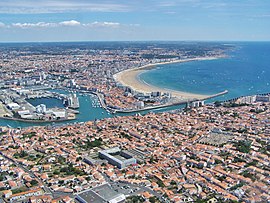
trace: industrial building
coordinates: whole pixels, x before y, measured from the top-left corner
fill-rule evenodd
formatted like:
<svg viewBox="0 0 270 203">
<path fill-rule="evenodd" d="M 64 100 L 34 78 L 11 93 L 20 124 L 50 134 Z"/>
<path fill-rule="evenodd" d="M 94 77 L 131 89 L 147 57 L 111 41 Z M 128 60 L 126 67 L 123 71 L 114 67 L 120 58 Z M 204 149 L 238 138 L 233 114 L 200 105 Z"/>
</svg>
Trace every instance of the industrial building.
<svg viewBox="0 0 270 203">
<path fill-rule="evenodd" d="M 110 149 L 104 150 L 99 152 L 99 157 L 108 161 L 108 163 L 112 164 L 112 165 L 116 166 L 120 169 L 122 169 L 128 166 L 129 165 L 135 164 L 137 163 L 135 158 L 133 158 L 130 154 L 125 152 L 126 151 L 121 151 L 121 149 L 117 147 L 115 147 Z"/>
<path fill-rule="evenodd" d="M 121 203 L 125 202 L 125 195 L 114 191 L 108 183 L 101 185 L 90 190 L 85 191 L 81 193 L 80 193 L 76 196 L 76 200 L 77 200 L 81 203 Z"/>
</svg>

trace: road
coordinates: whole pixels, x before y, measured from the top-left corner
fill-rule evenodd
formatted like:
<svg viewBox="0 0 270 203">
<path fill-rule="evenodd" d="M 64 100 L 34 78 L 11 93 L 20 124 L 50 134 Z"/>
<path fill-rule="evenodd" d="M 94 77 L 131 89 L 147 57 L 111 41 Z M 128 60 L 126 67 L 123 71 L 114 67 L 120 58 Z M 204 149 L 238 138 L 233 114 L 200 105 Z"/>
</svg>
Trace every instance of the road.
<svg viewBox="0 0 270 203">
<path fill-rule="evenodd" d="M 134 196 L 146 191 L 148 192 L 159 199 L 162 202 L 166 203 L 170 203 L 170 201 L 162 196 L 162 195 L 158 193 L 147 187 L 139 185 L 137 185 L 129 183 L 124 183 L 117 181 L 115 182 L 109 179 L 106 175 L 102 173 L 102 174 L 106 181 L 107 182 L 111 185 L 114 190 L 127 196 Z"/>
<path fill-rule="evenodd" d="M 2 153 L 1 151 L 0 153 L 5 159 L 6 159 L 10 161 L 18 167 L 20 168 L 30 175 L 31 178 L 36 178 L 38 180 L 39 184 L 41 184 L 46 194 L 52 195 L 53 197 L 57 196 L 56 197 L 59 195 L 54 195 L 54 193 L 49 187 L 48 188 L 44 182 L 43 184 L 43 181 L 31 171 L 21 164 L 17 162 L 11 158 L 10 158 Z"/>
<path fill-rule="evenodd" d="M 134 196 L 146 191 L 156 197 L 162 202 L 166 203 L 170 203 L 170 201 L 162 196 L 162 195 L 145 186 L 137 185 L 129 183 L 124 183 L 117 181 L 115 182 L 109 179 L 106 175 L 102 173 L 102 174 L 105 179 L 112 187 L 115 191 L 123 194 L 127 196 Z M 27 168 L 21 164 L 5 155 L 1 152 L 0 153 L 5 159 L 6 159 L 10 161 L 30 175 L 30 177 L 35 178 L 36 178 L 44 190 L 46 194 L 52 195 L 53 198 L 57 198 L 61 196 L 68 196 L 74 199 L 74 195 L 71 193 L 59 192 L 55 192 L 53 191 L 48 187 L 46 185 L 42 180 L 31 171 Z"/>
</svg>

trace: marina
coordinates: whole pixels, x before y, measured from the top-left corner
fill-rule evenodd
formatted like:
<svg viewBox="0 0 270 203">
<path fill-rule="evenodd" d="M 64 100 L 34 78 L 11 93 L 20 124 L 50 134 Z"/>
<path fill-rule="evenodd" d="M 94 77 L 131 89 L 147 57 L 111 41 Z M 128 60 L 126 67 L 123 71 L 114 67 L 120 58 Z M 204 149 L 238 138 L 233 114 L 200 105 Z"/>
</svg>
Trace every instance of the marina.
<svg viewBox="0 0 270 203">
<path fill-rule="evenodd" d="M 74 109 L 74 104 L 70 105 L 69 103 L 65 109 L 64 103 L 73 98 L 73 97 L 58 93 L 41 90 L 26 89 L 16 88 L 9 89 L 1 90 L 0 100 L 3 111 L 0 116 L 1 118 L 5 119 L 21 121 L 39 123 L 46 122 L 44 123 L 52 122 L 56 122 L 73 120 L 77 119 L 76 118 L 75 112 L 69 109 Z M 75 105 L 79 105 L 78 100 Z"/>
<path fill-rule="evenodd" d="M 241 49 L 236 49 L 226 54 L 230 57 L 213 60 L 195 61 L 184 63 L 180 63 L 161 65 L 146 72 L 139 75 L 140 79 L 153 86 L 159 86 L 165 89 L 169 89 L 194 92 L 195 93 L 213 95 L 215 98 L 209 97 L 205 98 L 207 103 L 217 101 L 215 100 L 224 101 L 243 96 L 261 94 L 269 91 L 269 71 L 266 67 L 269 62 L 265 55 L 259 54 L 268 49 L 269 43 L 264 44 L 260 43 L 235 43 L 241 45 Z M 165 105 L 160 105 L 149 107 L 147 105 L 139 109 L 125 109 L 123 108 L 115 109 L 105 103 L 103 94 L 96 91 L 82 90 L 74 88 L 59 87 L 54 82 L 52 87 L 44 86 L 38 86 L 34 87 L 36 94 L 28 95 L 29 101 L 37 101 L 34 103 L 30 102 L 27 108 L 34 109 L 34 106 L 44 103 L 50 108 L 56 107 L 65 108 L 62 102 L 68 98 L 68 96 L 75 93 L 78 98 L 80 106 L 71 113 L 76 114 L 76 120 L 64 121 L 59 122 L 63 124 L 79 122 L 85 122 L 110 117 L 131 115 L 139 112 L 143 114 L 150 112 L 158 112 L 174 110 L 184 107 L 187 101 L 177 102 Z M 46 123 L 27 123 L 20 120 L 12 120 L 0 119 L 0 126 L 25 127 L 35 125 L 49 125 Z M 257 64 L 258 69 L 254 69 L 254 66 L 246 63 L 247 58 Z M 8 113 L 4 108 L 0 106 L 0 113 L 4 114 Z M 228 91 L 215 95 L 214 92 L 220 92 L 222 88 Z M 29 91 L 30 89 L 27 85 L 24 91 Z M 247 85 L 251 80 L 253 85 Z M 254 74 L 247 74 L 253 70 Z M 230 69 L 230 74 L 226 71 Z M 42 94 L 37 93 L 42 90 Z M 246 71 L 242 72 L 244 67 Z M 53 122 L 48 124 L 53 125 Z"/>
</svg>

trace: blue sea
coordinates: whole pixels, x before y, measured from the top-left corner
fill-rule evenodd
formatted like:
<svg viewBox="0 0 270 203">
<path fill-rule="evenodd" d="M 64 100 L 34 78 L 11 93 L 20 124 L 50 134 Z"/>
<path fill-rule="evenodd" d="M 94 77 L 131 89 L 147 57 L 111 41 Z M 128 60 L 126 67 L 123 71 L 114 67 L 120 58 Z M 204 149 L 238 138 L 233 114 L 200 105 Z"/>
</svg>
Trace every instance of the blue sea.
<svg viewBox="0 0 270 203">
<path fill-rule="evenodd" d="M 232 43 L 235 48 L 231 51 L 227 53 L 229 57 L 220 59 L 204 61 L 196 61 L 183 63 L 163 65 L 141 74 L 140 79 L 150 84 L 164 88 L 202 94 L 212 94 L 220 92 L 227 89 L 229 93 L 214 100 L 224 100 L 242 96 L 263 93 L 270 93 L 270 42 L 243 42 L 241 43 Z"/>
<path fill-rule="evenodd" d="M 224 90 L 229 90 L 228 94 L 219 97 L 211 100 L 211 101 L 220 100 L 225 100 L 241 96 L 250 95 L 261 93 L 270 93 L 270 42 L 242 42 L 240 43 L 229 43 L 234 46 L 234 49 L 228 52 L 228 57 L 216 60 L 185 62 L 187 63 L 170 64 L 159 66 L 155 69 L 148 71 L 140 75 L 140 79 L 150 84 L 165 88 L 201 94 L 212 94 L 220 92 Z M 93 97 L 78 95 L 80 103 L 80 114 L 78 114 L 77 120 L 73 121 L 58 123 L 61 124 L 90 121 L 89 120 L 101 119 L 114 116 L 122 116 L 128 114 L 117 114 L 113 115 L 109 114 L 103 109 L 99 107 L 95 108 L 92 105 Z M 36 125 L 48 125 L 48 123 L 39 124 L 35 123 L 30 123 L 0 119 L 0 126 L 24 127 Z M 61 102 L 58 100 L 50 100 L 42 99 L 37 101 L 31 101 L 32 105 L 37 105 L 44 102 L 49 107 L 62 106 Z M 179 106 L 153 110 L 155 112 L 160 112 L 180 108 L 184 105 Z M 59 93 L 66 93 L 60 90 Z M 149 111 L 146 111 L 141 114 L 147 113 Z"/>
</svg>

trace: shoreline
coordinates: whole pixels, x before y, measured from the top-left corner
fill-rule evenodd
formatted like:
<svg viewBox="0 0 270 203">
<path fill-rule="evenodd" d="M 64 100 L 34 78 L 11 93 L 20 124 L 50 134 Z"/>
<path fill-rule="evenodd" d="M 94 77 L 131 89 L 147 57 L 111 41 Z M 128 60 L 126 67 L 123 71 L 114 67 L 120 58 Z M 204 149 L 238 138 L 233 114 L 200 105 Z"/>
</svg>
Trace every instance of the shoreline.
<svg viewBox="0 0 270 203">
<path fill-rule="evenodd" d="M 145 72 L 156 68 L 156 66 L 161 65 L 189 62 L 193 61 L 214 60 L 222 58 L 224 58 L 223 54 L 222 56 L 216 57 L 201 57 L 185 59 L 181 59 L 172 61 L 161 62 L 150 64 L 145 65 L 138 67 L 125 70 L 115 74 L 113 77 L 114 77 L 115 81 L 138 92 L 144 93 L 159 92 L 165 93 L 166 92 L 171 93 L 173 97 L 175 97 L 179 98 L 183 100 L 192 99 L 199 99 L 199 100 L 207 98 L 211 96 L 211 95 L 193 93 L 175 90 L 154 86 L 143 81 L 139 78 L 140 74 L 144 73 Z"/>
<path fill-rule="evenodd" d="M 69 121 L 76 120 L 76 118 L 67 119 L 53 120 L 36 120 L 24 119 L 9 117 L 2 117 L 1 115 L 0 119 L 8 120 L 17 121 L 29 123 L 49 123 L 60 122 Z"/>
<path fill-rule="evenodd" d="M 115 110 L 116 113 L 130 113 L 139 112 L 147 110 L 152 110 L 156 109 L 165 108 L 173 106 L 182 105 L 187 103 L 188 102 L 198 101 L 195 99 L 193 100 L 185 100 L 174 103 L 167 104 L 163 104 L 155 106 L 151 106 L 140 109 L 123 110 Z M 209 99 L 226 94 L 228 93 L 228 90 L 224 90 L 223 92 L 220 92 L 216 94 L 208 96 L 209 97 L 203 98 L 206 99 L 204 100 Z"/>
</svg>

